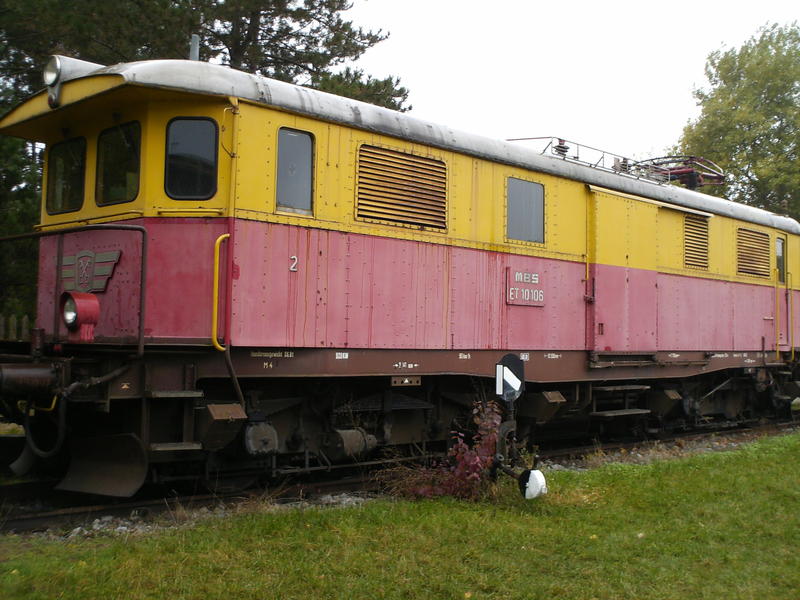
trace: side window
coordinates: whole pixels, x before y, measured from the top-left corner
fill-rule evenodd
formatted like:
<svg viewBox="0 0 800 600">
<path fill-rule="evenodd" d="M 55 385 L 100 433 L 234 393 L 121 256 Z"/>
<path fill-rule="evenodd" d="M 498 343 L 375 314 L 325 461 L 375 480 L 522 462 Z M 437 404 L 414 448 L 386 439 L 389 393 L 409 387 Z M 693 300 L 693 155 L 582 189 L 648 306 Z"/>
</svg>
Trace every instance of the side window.
<svg viewBox="0 0 800 600">
<path fill-rule="evenodd" d="M 75 138 L 54 145 L 49 152 L 47 175 L 47 190 L 46 209 L 49 214 L 56 214 L 80 210 L 83 202 L 86 153 L 86 138 Z"/>
<path fill-rule="evenodd" d="M 510 177 L 507 180 L 507 239 L 539 243 L 544 243 L 544 186 L 540 184 Z"/>
<path fill-rule="evenodd" d="M 216 192 L 217 184 L 217 125 L 213 120 L 204 118 L 176 118 L 169 122 L 167 130 L 165 188 L 167 195 L 174 199 L 183 200 L 203 200 L 211 198 Z"/>
<path fill-rule="evenodd" d="M 137 197 L 139 189 L 140 155 L 140 147 L 141 129 L 138 122 L 132 122 L 104 130 L 98 137 L 97 158 L 96 203 L 100 206 L 129 202 Z"/>
<path fill-rule="evenodd" d="M 786 272 L 785 249 L 785 239 L 781 237 L 776 237 L 776 266 L 778 273 L 778 280 L 781 284 L 786 282 Z"/>
<path fill-rule="evenodd" d="M 314 140 L 310 133 L 284 128 L 278 130 L 278 147 L 276 199 L 278 209 L 309 214 L 312 212 L 313 173 L 313 162 Z"/>
</svg>

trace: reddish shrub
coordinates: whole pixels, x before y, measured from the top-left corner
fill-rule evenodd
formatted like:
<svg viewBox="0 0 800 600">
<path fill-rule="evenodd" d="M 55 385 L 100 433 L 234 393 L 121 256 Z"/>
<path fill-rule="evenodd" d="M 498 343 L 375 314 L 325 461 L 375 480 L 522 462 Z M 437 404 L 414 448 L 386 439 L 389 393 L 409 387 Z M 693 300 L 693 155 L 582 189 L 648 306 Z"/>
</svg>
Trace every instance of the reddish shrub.
<svg viewBox="0 0 800 600">
<path fill-rule="evenodd" d="M 427 497 L 449 496 L 466 499 L 477 499 L 489 491 L 493 482 L 490 474 L 497 448 L 497 433 L 502 417 L 500 409 L 495 401 L 477 402 L 473 408 L 473 421 L 476 426 L 476 431 L 468 444 L 464 432 L 453 432 L 453 444 L 442 462 L 428 467 L 416 467 L 400 466 L 382 471 L 377 477 L 390 493 L 406 497 Z"/>
</svg>

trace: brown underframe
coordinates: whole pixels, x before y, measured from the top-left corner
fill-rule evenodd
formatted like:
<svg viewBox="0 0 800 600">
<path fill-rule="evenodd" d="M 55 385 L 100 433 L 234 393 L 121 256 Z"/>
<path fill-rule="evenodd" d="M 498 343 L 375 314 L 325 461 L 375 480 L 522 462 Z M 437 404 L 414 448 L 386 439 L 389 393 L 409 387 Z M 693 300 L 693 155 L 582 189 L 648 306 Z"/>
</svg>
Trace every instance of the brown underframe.
<svg viewBox="0 0 800 600">
<path fill-rule="evenodd" d="M 411 375 L 427 376 L 460 375 L 495 378 L 495 366 L 508 351 L 490 350 L 447 350 L 320 348 L 231 348 L 231 357 L 237 378 L 361 377 Z M 512 352 L 518 355 L 528 354 L 528 360 L 524 361 L 526 382 L 547 384 L 584 381 L 663 379 L 684 378 L 730 369 L 785 366 L 776 360 L 773 352 L 752 351 L 744 352 L 716 352 L 598 353 L 579 351 L 553 351 L 532 350 Z M 194 365 L 195 379 L 228 378 L 229 373 L 222 353 L 192 347 L 155 349 L 151 346 L 146 349 L 145 362 L 156 358 L 165 369 L 174 368 L 174 362 Z M 163 358 L 173 352 L 172 360 Z M 157 376 L 150 382 L 156 384 Z"/>
</svg>

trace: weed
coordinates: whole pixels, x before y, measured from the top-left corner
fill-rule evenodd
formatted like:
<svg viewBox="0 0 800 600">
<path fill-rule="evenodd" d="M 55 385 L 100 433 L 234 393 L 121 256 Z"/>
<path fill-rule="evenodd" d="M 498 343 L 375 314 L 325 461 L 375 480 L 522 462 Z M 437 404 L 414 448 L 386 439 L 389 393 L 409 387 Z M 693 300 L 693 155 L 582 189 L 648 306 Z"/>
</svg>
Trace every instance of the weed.
<svg viewBox="0 0 800 600">
<path fill-rule="evenodd" d="M 501 412 L 496 402 L 490 400 L 483 402 L 476 402 L 473 408 L 473 420 L 476 430 L 470 440 L 465 432 L 453 431 L 453 442 L 444 461 L 427 467 L 401 465 L 381 471 L 377 477 L 390 494 L 406 497 L 431 498 L 445 496 L 474 500 L 491 493 L 494 483 L 491 472 L 497 450 L 498 430 L 501 420 Z"/>
</svg>

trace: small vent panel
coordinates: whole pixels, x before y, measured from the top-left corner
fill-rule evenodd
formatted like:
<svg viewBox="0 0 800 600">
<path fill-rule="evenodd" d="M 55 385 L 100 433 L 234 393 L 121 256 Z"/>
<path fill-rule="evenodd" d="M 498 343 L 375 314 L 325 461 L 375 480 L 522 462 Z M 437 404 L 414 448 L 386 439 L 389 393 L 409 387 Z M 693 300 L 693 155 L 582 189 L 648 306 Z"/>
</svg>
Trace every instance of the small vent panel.
<svg viewBox="0 0 800 600">
<path fill-rule="evenodd" d="M 708 254 L 709 244 L 708 217 L 688 214 L 684 218 L 684 264 L 686 268 L 708 269 Z"/>
<path fill-rule="evenodd" d="M 769 235 L 764 233 L 741 228 L 737 230 L 737 271 L 739 274 L 750 275 L 767 278 L 770 277 L 770 244 Z"/>
<path fill-rule="evenodd" d="M 359 153 L 356 217 L 381 220 L 399 224 L 428 228 L 447 229 L 446 180 L 446 166 L 443 161 L 372 146 L 361 146 Z"/>
</svg>

